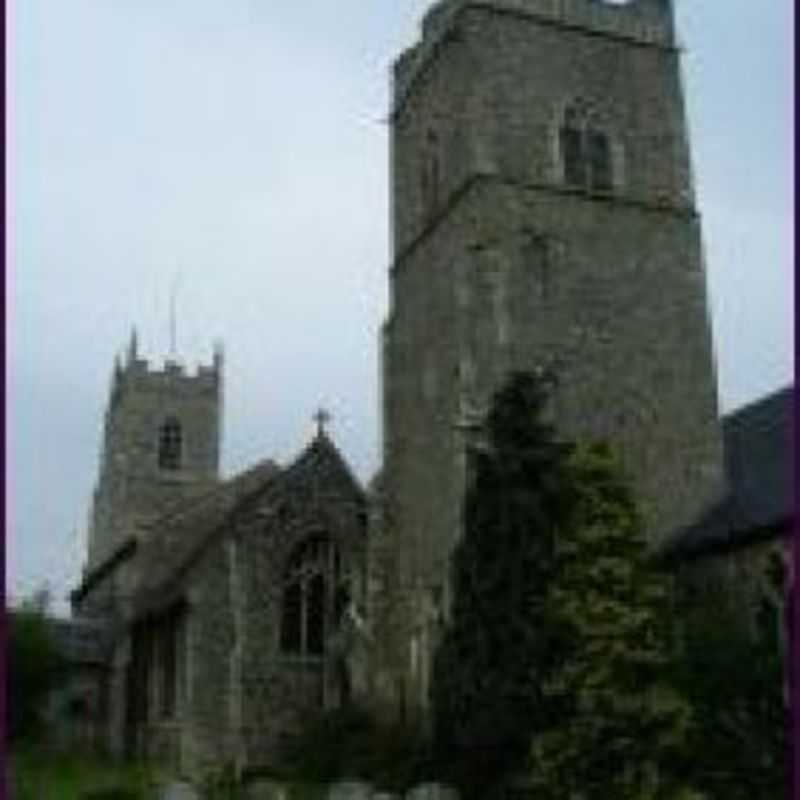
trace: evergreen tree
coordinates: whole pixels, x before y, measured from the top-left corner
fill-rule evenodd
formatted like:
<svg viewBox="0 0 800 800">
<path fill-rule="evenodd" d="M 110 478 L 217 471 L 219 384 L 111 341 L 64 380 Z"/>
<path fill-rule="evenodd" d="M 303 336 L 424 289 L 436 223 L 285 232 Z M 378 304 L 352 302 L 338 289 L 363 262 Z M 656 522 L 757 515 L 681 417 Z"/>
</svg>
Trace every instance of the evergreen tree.
<svg viewBox="0 0 800 800">
<path fill-rule="evenodd" d="M 540 676 L 544 719 L 535 721 L 526 781 L 538 799 L 582 798 L 586 800 L 647 800 L 699 797 L 683 784 L 682 770 L 692 716 L 689 703 L 674 684 L 676 648 L 671 578 L 652 567 L 636 505 L 607 446 L 576 447 L 570 460 L 570 483 L 574 498 L 572 523 L 562 529 L 555 543 L 553 571 L 548 585 L 544 626 L 553 631 L 552 668 Z"/>
<path fill-rule="evenodd" d="M 9 735 L 11 741 L 27 738 L 35 738 L 40 732 L 42 721 L 42 706 L 49 692 L 63 678 L 64 666 L 47 620 L 48 596 L 45 591 L 39 591 L 31 599 L 23 601 L 17 609 L 6 609 L 8 673 L 7 688 Z"/>
<path fill-rule="evenodd" d="M 541 380 L 529 374 L 516 374 L 495 397 L 487 422 L 487 443 L 472 459 L 473 476 L 465 502 L 464 535 L 454 554 L 452 614 L 436 658 L 434 674 L 434 732 L 438 754 L 468 798 L 500 796 L 512 775 L 539 799 L 654 800 L 697 797 L 671 780 L 679 771 L 681 750 L 690 722 L 689 705 L 670 683 L 673 647 L 669 580 L 648 564 L 641 519 L 606 447 L 577 447 L 560 441 L 543 417 L 546 395 Z"/>
<path fill-rule="evenodd" d="M 550 645 L 537 621 L 542 616 L 545 591 L 552 577 L 553 547 L 560 529 L 570 517 L 566 482 L 568 448 L 556 440 L 553 429 L 542 419 L 546 398 L 542 381 L 529 374 L 516 374 L 496 396 L 487 420 L 485 447 L 471 453 L 472 480 L 464 504 L 464 536 L 455 551 L 452 577 L 453 601 L 449 626 L 437 653 L 434 668 L 434 737 L 438 759 L 452 771 L 450 776 L 470 795 L 487 798 L 491 787 L 525 757 L 534 718 L 540 709 L 536 669 L 547 663 Z"/>
</svg>

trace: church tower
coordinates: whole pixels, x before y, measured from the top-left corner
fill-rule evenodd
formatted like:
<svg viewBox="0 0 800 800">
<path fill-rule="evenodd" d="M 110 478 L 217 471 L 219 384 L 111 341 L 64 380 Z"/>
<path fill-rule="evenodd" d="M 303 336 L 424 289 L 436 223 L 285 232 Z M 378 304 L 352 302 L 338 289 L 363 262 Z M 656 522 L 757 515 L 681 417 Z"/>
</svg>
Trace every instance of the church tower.
<svg viewBox="0 0 800 800">
<path fill-rule="evenodd" d="M 133 332 L 125 364 L 115 362 L 108 408 L 105 415 L 104 435 L 98 483 L 94 492 L 89 534 L 88 571 L 99 566 L 145 523 L 155 518 L 181 498 L 211 486 L 219 479 L 219 463 L 222 387 L 222 352 L 217 348 L 212 366 L 199 366 L 195 375 L 186 374 L 182 365 L 173 360 L 166 360 L 163 370 L 154 370 L 138 355 L 137 338 Z"/>
<path fill-rule="evenodd" d="M 637 491 L 654 545 L 697 517 L 722 491 L 721 445 L 699 219 L 696 206 L 671 0 L 443 0 L 432 7 L 423 21 L 421 40 L 395 61 L 391 138 L 393 241 L 389 315 L 384 328 L 383 363 L 385 455 L 382 551 L 374 559 L 387 614 L 375 613 L 384 648 L 379 681 L 405 709 L 425 708 L 436 621 L 447 613 L 449 557 L 461 533 L 467 436 L 479 424 L 493 393 L 509 372 L 546 366 L 556 374 L 551 410 L 559 430 L 571 438 L 600 438 L 614 445 Z"/>
</svg>

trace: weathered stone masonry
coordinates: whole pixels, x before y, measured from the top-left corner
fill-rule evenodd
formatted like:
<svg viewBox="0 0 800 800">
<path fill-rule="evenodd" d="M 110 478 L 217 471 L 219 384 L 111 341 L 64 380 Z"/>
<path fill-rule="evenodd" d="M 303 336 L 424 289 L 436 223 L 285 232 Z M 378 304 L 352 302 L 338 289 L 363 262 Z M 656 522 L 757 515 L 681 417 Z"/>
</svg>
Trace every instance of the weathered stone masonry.
<svg viewBox="0 0 800 800">
<path fill-rule="evenodd" d="M 396 61 L 392 126 L 393 242 L 390 311 L 384 335 L 385 516 L 392 553 L 382 559 L 388 566 L 391 618 L 375 623 L 387 632 L 391 654 L 378 668 L 384 685 L 396 686 L 402 697 L 386 701 L 413 709 L 426 708 L 429 658 L 422 643 L 430 616 L 447 612 L 449 556 L 460 535 L 466 438 L 483 413 L 493 391 L 509 370 L 551 366 L 558 378 L 551 412 L 565 435 L 609 439 L 616 444 L 642 501 L 654 543 L 697 518 L 724 489 L 699 219 L 695 209 L 677 52 L 670 3 L 652 0 L 614 7 L 595 0 L 448 1 L 435 5 L 424 21 L 421 41 Z"/>
</svg>

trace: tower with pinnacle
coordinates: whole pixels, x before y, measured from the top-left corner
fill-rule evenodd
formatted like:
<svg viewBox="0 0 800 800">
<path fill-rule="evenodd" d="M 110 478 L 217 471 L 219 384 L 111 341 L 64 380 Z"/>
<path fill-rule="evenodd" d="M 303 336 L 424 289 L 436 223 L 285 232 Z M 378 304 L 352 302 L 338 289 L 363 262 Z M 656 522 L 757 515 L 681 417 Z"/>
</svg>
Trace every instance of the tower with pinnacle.
<svg viewBox="0 0 800 800">
<path fill-rule="evenodd" d="M 450 557 L 461 534 L 468 440 L 480 426 L 493 392 L 511 371 L 547 368 L 555 377 L 551 412 L 564 436 L 607 440 L 616 448 L 636 489 L 654 546 L 700 515 L 723 491 L 721 444 L 699 217 L 696 205 L 671 0 L 442 0 L 424 18 L 420 40 L 395 61 L 391 137 L 393 259 L 390 274 L 390 312 L 384 328 L 383 371 L 385 451 L 380 552 L 373 557 L 381 648 L 377 683 L 399 708 L 424 709 L 428 703 L 430 666 L 438 621 L 447 617 Z"/>
<path fill-rule="evenodd" d="M 211 366 L 199 366 L 195 374 L 188 374 L 180 363 L 172 358 L 166 361 L 162 370 L 154 369 L 139 356 L 137 337 L 134 330 L 124 362 L 115 360 L 108 406 L 106 411 L 98 481 L 94 493 L 90 520 L 87 567 L 90 571 L 114 555 L 118 548 L 181 499 L 210 487 L 219 480 L 223 358 L 221 348 L 217 346 Z"/>
</svg>

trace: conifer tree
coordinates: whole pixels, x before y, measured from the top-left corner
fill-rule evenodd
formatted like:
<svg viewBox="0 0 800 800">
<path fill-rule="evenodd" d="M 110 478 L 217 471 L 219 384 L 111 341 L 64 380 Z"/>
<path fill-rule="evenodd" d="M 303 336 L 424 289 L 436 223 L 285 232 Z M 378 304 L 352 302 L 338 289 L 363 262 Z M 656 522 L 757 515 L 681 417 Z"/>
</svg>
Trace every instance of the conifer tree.
<svg viewBox="0 0 800 800">
<path fill-rule="evenodd" d="M 501 797 L 510 776 L 539 799 L 655 800 L 698 797 L 675 782 L 690 715 L 689 705 L 670 683 L 674 643 L 668 579 L 650 567 L 639 514 L 607 447 L 579 447 L 560 441 L 544 419 L 546 392 L 540 377 L 517 373 L 495 397 L 486 425 L 487 442 L 472 458 L 473 476 L 465 502 L 464 535 L 454 554 L 452 614 L 435 662 L 433 701 L 437 752 L 467 797 Z"/>
<path fill-rule="evenodd" d="M 525 756 L 534 717 L 539 707 L 535 668 L 548 660 L 549 644 L 537 620 L 542 613 L 545 590 L 551 578 L 554 540 L 570 514 L 565 481 L 568 448 L 556 441 L 553 429 L 542 419 L 546 398 L 542 380 L 529 374 L 516 374 L 496 396 L 487 420 L 485 445 L 471 454 L 472 479 L 465 502 L 464 535 L 453 556 L 453 604 L 449 626 L 437 654 L 434 669 L 434 736 L 438 758 L 452 769 L 451 777 L 475 797 L 488 797 L 490 788 Z"/>
<path fill-rule="evenodd" d="M 677 648 L 671 579 L 654 568 L 645 543 L 642 520 L 607 446 L 595 445 L 575 448 L 570 459 L 570 482 L 573 495 L 573 517 L 555 542 L 552 576 L 548 586 L 544 625 L 553 631 L 555 662 L 545 674 L 539 673 L 544 719 L 534 724 L 526 783 L 541 800 L 579 797 L 585 800 L 669 800 L 700 797 L 685 785 L 681 773 L 691 718 L 690 704 L 674 685 Z"/>
</svg>

